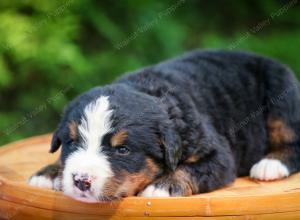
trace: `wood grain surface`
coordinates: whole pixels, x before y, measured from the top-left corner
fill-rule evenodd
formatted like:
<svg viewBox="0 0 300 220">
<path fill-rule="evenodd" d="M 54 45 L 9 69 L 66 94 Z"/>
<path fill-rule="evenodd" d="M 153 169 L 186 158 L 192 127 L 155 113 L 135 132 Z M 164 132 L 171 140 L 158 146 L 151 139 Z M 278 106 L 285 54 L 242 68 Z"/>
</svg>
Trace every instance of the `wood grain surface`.
<svg viewBox="0 0 300 220">
<path fill-rule="evenodd" d="M 0 219 L 103 219 L 145 219 L 213 219 L 256 219 L 300 219 L 300 173 L 283 180 L 271 182 L 260 182 L 251 180 L 248 178 L 238 178 L 235 183 L 223 189 L 210 193 L 197 195 L 190 197 L 168 198 L 153 198 L 129 197 L 119 202 L 90 204 L 79 202 L 66 197 L 60 192 L 35 188 L 27 185 L 26 182 L 32 173 L 36 171 L 43 166 L 56 160 L 59 154 L 47 154 L 51 135 L 44 135 L 13 143 L 0 148 Z"/>
</svg>

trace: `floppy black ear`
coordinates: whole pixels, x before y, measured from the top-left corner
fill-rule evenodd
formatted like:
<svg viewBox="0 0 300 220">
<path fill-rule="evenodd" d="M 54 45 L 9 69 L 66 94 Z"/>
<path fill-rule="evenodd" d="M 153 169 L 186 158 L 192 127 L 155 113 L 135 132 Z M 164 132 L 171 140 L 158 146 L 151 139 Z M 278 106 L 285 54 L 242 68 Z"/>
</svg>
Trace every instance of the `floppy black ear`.
<svg viewBox="0 0 300 220">
<path fill-rule="evenodd" d="M 56 152 L 59 148 L 61 144 L 61 141 L 58 135 L 59 133 L 59 129 L 57 129 L 53 135 L 51 143 L 51 146 L 49 152 L 52 153 Z"/>
<path fill-rule="evenodd" d="M 180 139 L 177 133 L 174 129 L 170 128 L 164 128 L 166 129 L 162 129 L 161 134 L 162 143 L 164 150 L 165 159 L 165 163 L 170 170 L 175 171 L 176 168 L 181 156 L 182 152 L 181 144 Z"/>
</svg>

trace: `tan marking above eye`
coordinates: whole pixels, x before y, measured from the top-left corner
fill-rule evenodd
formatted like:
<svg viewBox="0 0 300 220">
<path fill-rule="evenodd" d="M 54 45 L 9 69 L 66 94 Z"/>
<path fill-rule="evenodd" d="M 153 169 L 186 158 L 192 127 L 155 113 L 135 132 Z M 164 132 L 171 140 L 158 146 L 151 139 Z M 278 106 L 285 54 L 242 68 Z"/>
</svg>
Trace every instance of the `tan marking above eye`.
<svg viewBox="0 0 300 220">
<path fill-rule="evenodd" d="M 70 121 L 68 125 L 69 131 L 69 133 L 72 140 L 76 140 L 77 139 L 77 135 L 78 125 L 75 121 L 71 121 L 71 123 Z"/>
<path fill-rule="evenodd" d="M 128 132 L 125 130 L 120 130 L 122 131 L 118 131 L 116 134 L 115 133 L 112 137 L 110 141 L 111 142 L 111 146 L 114 147 L 119 146 L 123 144 L 124 144 L 124 143 L 128 136 Z"/>
<path fill-rule="evenodd" d="M 194 163 L 198 161 L 199 160 L 199 156 L 195 155 L 193 155 L 189 157 L 185 160 L 185 163 Z"/>
</svg>

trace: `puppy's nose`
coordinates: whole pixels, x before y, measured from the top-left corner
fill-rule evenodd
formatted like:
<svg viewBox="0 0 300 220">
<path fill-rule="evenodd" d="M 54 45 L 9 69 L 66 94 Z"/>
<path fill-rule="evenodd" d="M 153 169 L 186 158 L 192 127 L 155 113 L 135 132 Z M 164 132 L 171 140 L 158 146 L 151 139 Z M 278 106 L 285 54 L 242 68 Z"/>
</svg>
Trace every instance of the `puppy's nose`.
<svg viewBox="0 0 300 220">
<path fill-rule="evenodd" d="M 91 181 L 86 177 L 76 178 L 75 174 L 73 177 L 74 185 L 79 189 L 82 191 L 86 191 L 90 189 L 91 187 Z"/>
</svg>

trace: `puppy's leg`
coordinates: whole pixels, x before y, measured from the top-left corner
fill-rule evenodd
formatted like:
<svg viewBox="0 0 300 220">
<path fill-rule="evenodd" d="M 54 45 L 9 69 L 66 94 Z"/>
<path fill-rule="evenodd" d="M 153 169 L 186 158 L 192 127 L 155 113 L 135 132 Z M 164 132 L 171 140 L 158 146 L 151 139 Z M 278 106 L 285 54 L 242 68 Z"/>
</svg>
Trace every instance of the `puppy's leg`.
<svg viewBox="0 0 300 220">
<path fill-rule="evenodd" d="M 58 161 L 53 164 L 48 165 L 43 168 L 29 178 L 28 183 L 29 185 L 42 188 L 45 188 L 57 190 L 61 190 L 61 183 L 62 167 L 60 162 Z"/>
<path fill-rule="evenodd" d="M 219 150 L 215 149 L 204 157 L 198 157 L 196 154 L 177 167 L 174 173 L 167 174 L 145 188 L 140 194 L 140 196 L 149 197 L 158 197 L 181 196 L 187 196 L 200 193 L 207 192 L 217 189 L 226 185 L 234 181 L 236 175 L 236 171 L 233 160 L 233 156 L 227 150 L 226 152 L 224 148 L 220 147 Z"/>
<path fill-rule="evenodd" d="M 300 145 L 299 141 L 300 119 L 300 90 L 299 84 L 293 73 L 288 69 L 275 63 L 272 63 L 265 73 L 267 75 L 268 81 L 266 96 L 268 100 L 267 119 L 268 142 L 270 151 L 268 155 L 253 166 L 250 172 L 250 177 L 260 180 L 274 180 L 286 177 L 296 172 L 300 171 Z"/>
<path fill-rule="evenodd" d="M 300 148 L 297 134 L 297 130 L 298 123 L 289 123 L 287 117 L 290 115 L 273 117 L 273 116 L 269 117 L 267 129 L 268 129 L 269 144 L 270 152 L 262 159 L 253 166 L 250 171 L 250 177 L 260 180 L 267 181 L 285 178 L 294 173 L 300 171 Z"/>
</svg>

